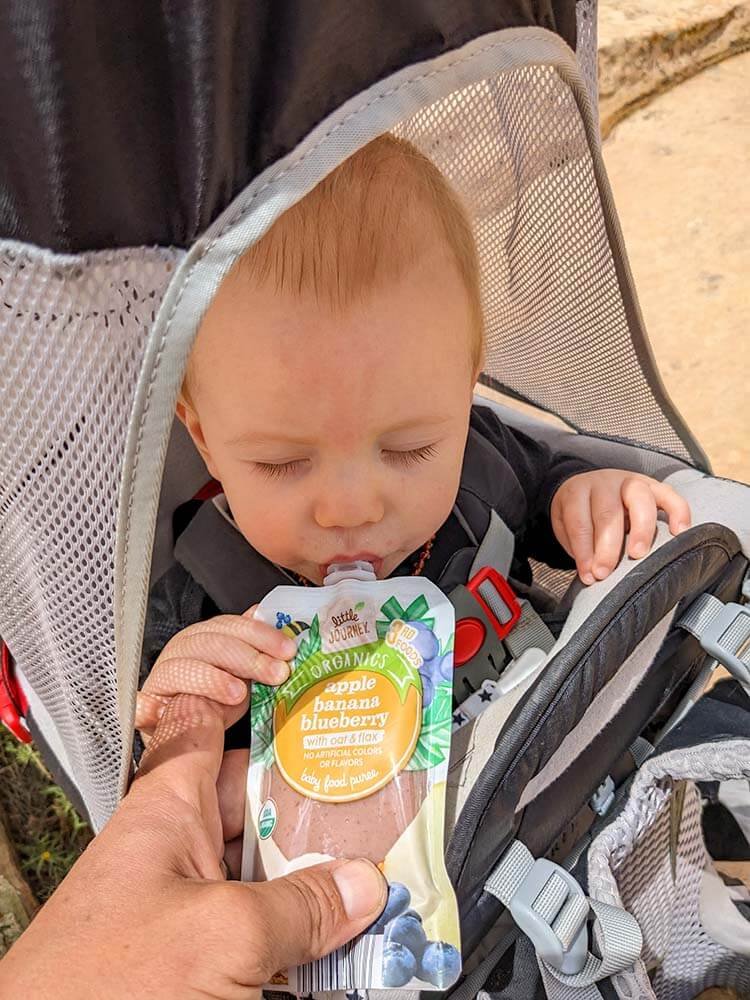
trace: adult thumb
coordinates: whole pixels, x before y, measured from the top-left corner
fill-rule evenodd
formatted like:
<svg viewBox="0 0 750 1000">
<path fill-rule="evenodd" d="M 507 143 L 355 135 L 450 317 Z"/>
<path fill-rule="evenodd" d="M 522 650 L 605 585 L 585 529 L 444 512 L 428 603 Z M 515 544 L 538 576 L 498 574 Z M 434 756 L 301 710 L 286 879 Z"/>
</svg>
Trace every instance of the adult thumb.
<svg viewBox="0 0 750 1000">
<path fill-rule="evenodd" d="M 262 963 L 267 963 L 266 974 L 269 979 L 276 971 L 317 959 L 341 946 L 368 927 L 382 913 L 387 897 L 387 884 L 375 865 L 364 859 L 348 861 L 335 861 L 296 871 L 284 877 L 263 883 L 255 883 L 246 887 L 253 896 L 253 908 L 265 918 L 257 924 L 268 939 L 254 942 L 260 945 L 257 955 Z"/>
</svg>

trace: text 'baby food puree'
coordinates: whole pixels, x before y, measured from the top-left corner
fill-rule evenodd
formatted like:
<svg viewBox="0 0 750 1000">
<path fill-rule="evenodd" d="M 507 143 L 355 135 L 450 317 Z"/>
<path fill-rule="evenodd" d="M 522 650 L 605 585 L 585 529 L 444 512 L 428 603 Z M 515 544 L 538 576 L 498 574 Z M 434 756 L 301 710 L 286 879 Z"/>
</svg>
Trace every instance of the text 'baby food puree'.
<svg viewBox="0 0 750 1000">
<path fill-rule="evenodd" d="M 451 730 L 454 614 L 451 604 L 433 583 L 415 576 L 378 581 L 368 563 L 331 568 L 324 588 L 277 587 L 260 605 L 255 616 L 290 634 L 299 644 L 289 680 L 277 688 L 254 684 L 251 703 L 252 734 L 242 874 L 246 880 L 269 879 L 333 858 L 367 857 L 379 866 L 389 882 L 388 902 L 377 922 L 354 942 L 325 959 L 275 976 L 273 986 L 295 992 L 373 988 L 445 989 L 457 980 L 461 969 L 457 905 L 443 862 L 445 790 Z"/>
</svg>

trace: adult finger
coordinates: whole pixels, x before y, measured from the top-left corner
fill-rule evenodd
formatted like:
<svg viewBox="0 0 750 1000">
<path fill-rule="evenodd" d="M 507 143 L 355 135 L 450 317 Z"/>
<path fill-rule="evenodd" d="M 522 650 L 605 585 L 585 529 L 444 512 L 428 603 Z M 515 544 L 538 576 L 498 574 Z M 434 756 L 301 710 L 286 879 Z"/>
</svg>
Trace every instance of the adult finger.
<svg viewBox="0 0 750 1000">
<path fill-rule="evenodd" d="M 592 571 L 593 548 L 594 536 L 590 502 L 591 496 L 591 487 L 583 481 L 568 493 L 561 514 L 565 532 L 569 542 L 569 551 L 575 561 L 579 575 L 584 583 L 589 584 L 593 583 L 595 578 Z"/>
<path fill-rule="evenodd" d="M 139 803 L 148 795 L 159 802 L 165 788 L 178 797 L 200 816 L 217 854 L 217 859 L 221 857 L 223 840 L 216 788 L 216 784 L 223 758 L 224 724 L 220 708 L 209 700 L 189 695 L 178 695 L 170 700 L 141 759 L 139 769 L 126 802 Z"/>
<path fill-rule="evenodd" d="M 624 510 L 619 485 L 605 479 L 592 487 L 590 502 L 594 536 L 594 550 L 591 571 L 596 579 L 601 580 L 607 577 L 617 565 L 621 554 L 624 535 Z"/>
<path fill-rule="evenodd" d="M 630 558 L 639 559 L 646 555 L 652 544 L 656 527 L 657 511 L 656 501 L 650 483 L 640 479 L 632 478 L 625 481 L 622 487 L 622 501 L 627 510 L 630 527 L 627 549 Z"/>
<path fill-rule="evenodd" d="M 222 820 L 224 841 L 230 841 L 239 836 L 244 830 L 245 800 L 249 753 L 247 749 L 227 751 L 224 756 L 217 782 L 217 793 Z"/>
<path fill-rule="evenodd" d="M 278 970 L 312 961 L 338 948 L 369 926 L 383 910 L 388 895 L 385 880 L 375 865 L 365 859 L 350 861 L 336 861 L 300 870 L 265 883 L 239 884 L 246 894 L 245 911 L 249 927 L 242 940 L 250 942 L 252 953 L 248 957 L 253 966 L 251 983 L 260 984 L 268 979 Z"/>
<path fill-rule="evenodd" d="M 652 482 L 651 486 L 658 508 L 662 510 L 667 514 L 670 531 L 674 535 L 678 534 L 691 526 L 691 514 L 690 507 L 687 501 L 671 487 L 664 483 Z"/>
</svg>

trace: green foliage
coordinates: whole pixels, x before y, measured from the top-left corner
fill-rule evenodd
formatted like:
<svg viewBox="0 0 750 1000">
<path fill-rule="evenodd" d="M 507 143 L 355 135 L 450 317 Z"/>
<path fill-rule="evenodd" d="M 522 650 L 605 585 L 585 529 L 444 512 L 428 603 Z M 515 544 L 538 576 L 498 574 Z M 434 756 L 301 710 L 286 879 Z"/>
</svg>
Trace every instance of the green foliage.
<svg viewBox="0 0 750 1000">
<path fill-rule="evenodd" d="M 34 894 L 42 902 L 49 897 L 93 836 L 88 826 L 79 816 L 60 788 L 55 785 L 33 746 L 20 744 L 0 726 L 0 801 L 23 872 Z"/>
</svg>

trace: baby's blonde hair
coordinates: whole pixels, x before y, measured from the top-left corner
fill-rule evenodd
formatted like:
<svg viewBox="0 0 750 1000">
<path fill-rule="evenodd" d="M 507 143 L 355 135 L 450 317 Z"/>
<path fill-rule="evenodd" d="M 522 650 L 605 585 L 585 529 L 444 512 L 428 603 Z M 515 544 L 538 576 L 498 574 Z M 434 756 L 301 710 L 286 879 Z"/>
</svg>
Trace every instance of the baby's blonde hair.
<svg viewBox="0 0 750 1000">
<path fill-rule="evenodd" d="M 313 190 L 283 214 L 257 243 L 246 251 L 232 272 L 232 277 L 258 284 L 272 282 L 279 294 L 313 294 L 332 309 L 343 309 L 366 296 L 370 292 L 402 276 L 421 254 L 427 242 L 443 239 L 464 284 L 469 302 L 471 330 L 470 361 L 474 372 L 481 368 L 484 342 L 478 258 L 470 222 L 460 199 L 438 168 L 411 144 L 386 133 L 364 146 L 322 180 Z M 188 398 L 187 383 L 193 380 L 189 368 L 182 394 Z"/>
</svg>

